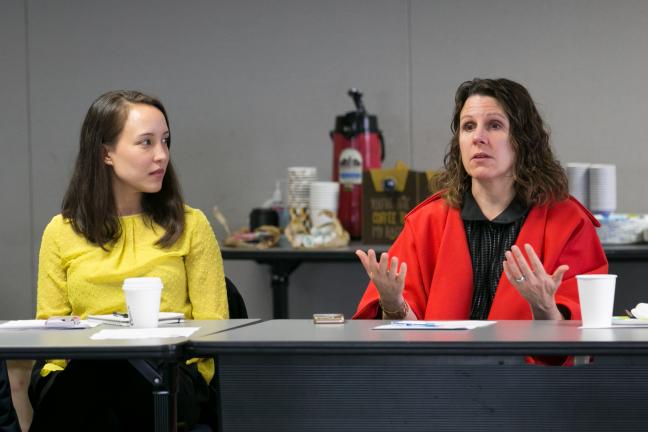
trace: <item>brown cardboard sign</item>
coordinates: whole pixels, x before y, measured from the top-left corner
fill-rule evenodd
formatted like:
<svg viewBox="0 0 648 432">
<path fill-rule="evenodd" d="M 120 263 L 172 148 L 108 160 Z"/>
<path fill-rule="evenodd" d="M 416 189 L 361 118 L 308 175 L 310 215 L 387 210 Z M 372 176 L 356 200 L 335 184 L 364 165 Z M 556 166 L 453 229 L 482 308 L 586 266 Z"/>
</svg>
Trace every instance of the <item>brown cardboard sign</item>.
<svg viewBox="0 0 648 432">
<path fill-rule="evenodd" d="M 363 172 L 363 200 L 362 241 L 366 244 L 387 244 L 392 243 L 401 231 L 404 218 L 409 211 L 430 194 L 429 183 L 434 172 L 418 172 L 410 170 L 402 161 L 393 168 L 373 169 Z"/>
</svg>

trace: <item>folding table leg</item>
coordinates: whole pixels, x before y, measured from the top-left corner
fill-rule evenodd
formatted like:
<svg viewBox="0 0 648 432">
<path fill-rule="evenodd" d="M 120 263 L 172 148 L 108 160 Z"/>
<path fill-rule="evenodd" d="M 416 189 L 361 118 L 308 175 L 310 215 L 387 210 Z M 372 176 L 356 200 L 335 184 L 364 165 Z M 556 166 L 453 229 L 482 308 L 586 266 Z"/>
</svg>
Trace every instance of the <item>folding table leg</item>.
<svg viewBox="0 0 648 432">
<path fill-rule="evenodd" d="M 278 261 L 270 263 L 271 267 L 271 285 L 273 292 L 273 318 L 278 319 L 288 319 L 288 294 L 289 278 L 292 272 L 300 265 L 300 261 L 294 261 Z"/>
<path fill-rule="evenodd" d="M 147 361 L 138 359 L 139 360 L 128 360 L 131 364 L 152 386 L 152 391 L 154 411 L 154 430 L 157 432 L 177 431 L 177 382 L 178 366 L 177 362 L 165 362 L 161 365 L 162 373 L 161 373 Z"/>
</svg>

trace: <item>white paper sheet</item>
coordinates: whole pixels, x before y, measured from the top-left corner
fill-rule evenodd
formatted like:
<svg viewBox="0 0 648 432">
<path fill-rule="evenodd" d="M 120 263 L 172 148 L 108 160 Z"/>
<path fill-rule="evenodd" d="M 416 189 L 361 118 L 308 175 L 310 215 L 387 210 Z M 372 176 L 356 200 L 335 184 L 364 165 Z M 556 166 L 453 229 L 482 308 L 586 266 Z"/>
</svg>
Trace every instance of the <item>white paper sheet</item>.
<svg viewBox="0 0 648 432">
<path fill-rule="evenodd" d="M 377 326 L 372 329 L 377 330 L 470 330 L 475 328 L 488 326 L 493 324 L 497 321 L 478 321 L 474 320 L 458 321 L 430 321 L 416 320 L 414 321 L 393 321 L 389 324 Z"/>
<path fill-rule="evenodd" d="M 144 339 L 163 338 L 184 337 L 188 337 L 200 328 L 198 327 L 160 327 L 162 328 L 141 329 L 135 328 L 113 329 L 104 329 L 92 335 L 90 339 L 97 340 L 120 339 Z"/>
</svg>

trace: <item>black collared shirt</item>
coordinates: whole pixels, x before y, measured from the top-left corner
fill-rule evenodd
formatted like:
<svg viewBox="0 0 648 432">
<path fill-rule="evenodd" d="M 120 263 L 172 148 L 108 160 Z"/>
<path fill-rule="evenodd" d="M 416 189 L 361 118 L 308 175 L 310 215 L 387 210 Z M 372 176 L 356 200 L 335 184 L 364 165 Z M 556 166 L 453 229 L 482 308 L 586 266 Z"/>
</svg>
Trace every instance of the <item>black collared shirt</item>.
<svg viewBox="0 0 648 432">
<path fill-rule="evenodd" d="M 503 269 L 504 254 L 516 241 L 529 209 L 516 197 L 503 212 L 492 220 L 487 220 L 480 208 L 469 190 L 464 197 L 461 214 L 465 229 L 473 266 L 473 294 L 470 319 L 479 320 L 487 319 Z"/>
</svg>

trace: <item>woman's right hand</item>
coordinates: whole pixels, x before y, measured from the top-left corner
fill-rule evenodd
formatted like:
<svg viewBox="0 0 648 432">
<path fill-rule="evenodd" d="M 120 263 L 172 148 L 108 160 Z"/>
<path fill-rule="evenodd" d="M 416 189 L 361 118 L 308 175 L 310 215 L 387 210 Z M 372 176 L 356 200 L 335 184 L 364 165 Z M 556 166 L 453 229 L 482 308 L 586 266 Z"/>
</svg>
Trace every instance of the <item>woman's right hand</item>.
<svg viewBox="0 0 648 432">
<path fill-rule="evenodd" d="M 394 256 L 390 259 L 387 253 L 382 253 L 378 263 L 375 251 L 370 248 L 367 253 L 361 250 L 357 250 L 356 253 L 371 280 L 372 280 L 378 291 L 382 305 L 388 310 L 398 310 L 402 305 L 404 301 L 403 294 L 405 278 L 407 270 L 407 266 L 404 262 L 399 265 L 399 258 Z"/>
</svg>

